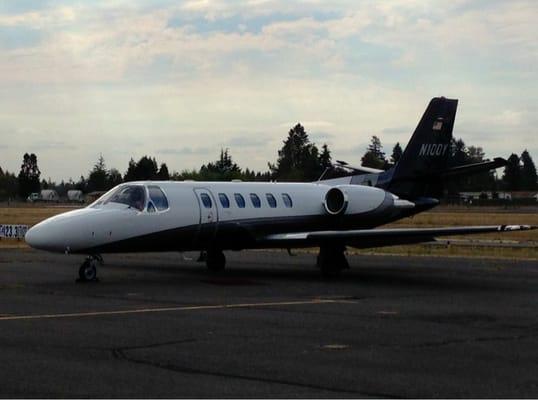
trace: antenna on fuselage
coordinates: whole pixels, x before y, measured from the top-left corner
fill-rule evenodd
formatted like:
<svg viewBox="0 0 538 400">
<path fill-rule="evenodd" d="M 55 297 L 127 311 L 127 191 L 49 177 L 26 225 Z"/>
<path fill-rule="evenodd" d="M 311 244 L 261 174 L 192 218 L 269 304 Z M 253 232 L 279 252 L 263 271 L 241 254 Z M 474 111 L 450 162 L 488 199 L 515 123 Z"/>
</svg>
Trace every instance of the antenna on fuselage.
<svg viewBox="0 0 538 400">
<path fill-rule="evenodd" d="M 328 166 L 330 167 L 326 167 L 322 174 L 320 176 L 317 181 L 318 181 L 318 182 L 322 180 L 322 179 L 330 169 L 332 167 Z"/>
</svg>

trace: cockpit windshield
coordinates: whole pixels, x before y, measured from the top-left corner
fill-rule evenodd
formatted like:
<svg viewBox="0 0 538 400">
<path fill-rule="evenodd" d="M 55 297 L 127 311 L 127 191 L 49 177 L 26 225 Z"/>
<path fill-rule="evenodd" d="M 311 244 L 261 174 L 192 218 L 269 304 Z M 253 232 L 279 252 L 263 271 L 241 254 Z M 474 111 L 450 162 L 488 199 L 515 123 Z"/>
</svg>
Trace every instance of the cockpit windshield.
<svg viewBox="0 0 538 400">
<path fill-rule="evenodd" d="M 143 186 L 137 185 L 130 185 L 126 186 L 122 186 L 108 193 L 107 193 L 98 200 L 91 206 L 95 206 L 104 205 L 110 203 L 116 203 L 125 204 L 140 211 L 142 211 L 144 208 L 146 198 L 145 189 Z"/>
</svg>

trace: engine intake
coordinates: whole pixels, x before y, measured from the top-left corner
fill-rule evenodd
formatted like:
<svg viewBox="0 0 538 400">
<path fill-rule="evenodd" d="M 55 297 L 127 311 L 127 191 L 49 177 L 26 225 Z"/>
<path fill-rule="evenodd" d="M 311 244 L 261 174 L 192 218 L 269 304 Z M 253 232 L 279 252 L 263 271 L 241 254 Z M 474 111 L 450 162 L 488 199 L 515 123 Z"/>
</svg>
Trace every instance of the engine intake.
<svg viewBox="0 0 538 400">
<path fill-rule="evenodd" d="M 330 189 L 325 195 L 325 199 L 323 204 L 325 209 L 329 214 L 334 215 L 340 215 L 344 213 L 348 205 L 348 197 L 346 193 L 339 188 L 335 187 Z"/>
</svg>

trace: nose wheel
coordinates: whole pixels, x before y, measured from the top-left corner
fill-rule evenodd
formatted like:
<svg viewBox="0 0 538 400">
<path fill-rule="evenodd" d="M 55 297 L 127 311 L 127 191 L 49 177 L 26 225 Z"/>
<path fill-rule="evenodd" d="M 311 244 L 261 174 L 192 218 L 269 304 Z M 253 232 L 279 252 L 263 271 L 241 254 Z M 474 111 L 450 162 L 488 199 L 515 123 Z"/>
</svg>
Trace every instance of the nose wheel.
<svg viewBox="0 0 538 400">
<path fill-rule="evenodd" d="M 97 265 L 98 263 L 102 264 L 103 262 L 101 256 L 88 256 L 82 264 L 79 269 L 79 278 L 76 282 L 93 282 L 98 281 L 97 274 Z"/>
</svg>

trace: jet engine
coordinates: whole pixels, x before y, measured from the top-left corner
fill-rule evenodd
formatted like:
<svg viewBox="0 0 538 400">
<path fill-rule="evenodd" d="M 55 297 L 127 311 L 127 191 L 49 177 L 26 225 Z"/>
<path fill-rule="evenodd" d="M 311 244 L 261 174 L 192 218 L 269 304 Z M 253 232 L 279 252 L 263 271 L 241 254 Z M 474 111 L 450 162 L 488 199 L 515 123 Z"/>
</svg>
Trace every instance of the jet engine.
<svg viewBox="0 0 538 400">
<path fill-rule="evenodd" d="M 348 197 L 346 193 L 341 189 L 337 187 L 333 187 L 326 193 L 323 205 L 328 214 L 335 215 L 339 215 L 344 213 L 347 208 L 348 202 Z"/>
<path fill-rule="evenodd" d="M 325 194 L 323 202 L 323 207 L 328 214 L 336 216 L 346 214 L 354 214 L 372 211 L 383 205 L 386 206 L 392 206 L 393 202 L 393 196 L 381 189 L 373 187 L 358 185 L 338 185 L 330 188 Z"/>
</svg>

